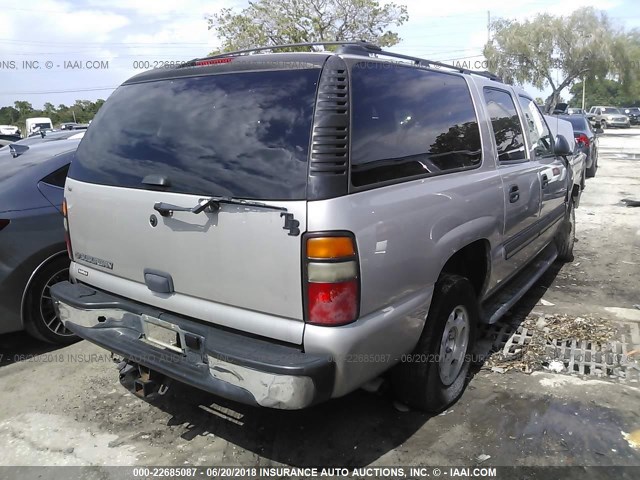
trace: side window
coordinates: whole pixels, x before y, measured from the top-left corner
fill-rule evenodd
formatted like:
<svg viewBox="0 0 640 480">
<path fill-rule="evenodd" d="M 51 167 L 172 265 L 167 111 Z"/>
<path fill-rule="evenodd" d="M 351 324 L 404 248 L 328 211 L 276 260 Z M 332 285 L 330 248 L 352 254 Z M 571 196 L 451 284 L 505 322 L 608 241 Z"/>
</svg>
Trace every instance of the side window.
<svg viewBox="0 0 640 480">
<path fill-rule="evenodd" d="M 523 160 L 527 158 L 525 152 L 524 140 L 522 128 L 516 109 L 515 104 L 510 94 L 505 91 L 485 87 L 483 92 L 485 101 L 490 117 L 498 152 L 498 157 L 499 161 L 503 162 Z"/>
<path fill-rule="evenodd" d="M 451 74 L 419 69 L 414 67 L 367 62 L 361 62 L 352 67 L 352 130 L 351 181 L 355 187 L 419 176 L 426 176 L 452 172 L 479 166 L 481 162 L 481 143 L 478 123 L 468 87 L 463 77 Z"/>
<path fill-rule="evenodd" d="M 67 175 L 69 168 L 69 163 L 63 167 L 50 174 L 41 180 L 41 181 L 50 185 L 58 187 L 63 188 L 66 180 Z"/>
<path fill-rule="evenodd" d="M 533 101 L 527 97 L 519 96 L 519 101 L 525 117 L 527 125 L 526 131 L 532 147 L 533 155 L 542 157 L 554 155 L 553 150 L 553 141 L 551 133 L 542 115 Z"/>
</svg>

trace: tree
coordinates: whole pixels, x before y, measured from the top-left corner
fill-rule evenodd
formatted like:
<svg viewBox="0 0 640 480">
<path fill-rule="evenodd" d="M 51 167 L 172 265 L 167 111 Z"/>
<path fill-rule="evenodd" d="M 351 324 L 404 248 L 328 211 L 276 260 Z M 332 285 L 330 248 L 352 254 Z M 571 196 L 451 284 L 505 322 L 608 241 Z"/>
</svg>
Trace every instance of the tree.
<svg viewBox="0 0 640 480">
<path fill-rule="evenodd" d="M 351 40 L 355 39 L 373 42 L 383 46 L 392 46 L 400 41 L 398 34 L 387 29 L 390 25 L 401 26 L 408 18 L 407 7 L 393 3 L 379 4 L 378 0 L 257 0 L 239 13 L 229 8 L 224 8 L 217 13 L 207 18 L 209 29 L 213 29 L 222 42 L 221 51 L 228 51 L 263 46 L 307 42 Z"/>
<path fill-rule="evenodd" d="M 606 14 L 591 8 L 582 8 L 566 17 L 557 17 L 546 14 L 539 14 L 532 20 L 527 20 L 522 22 L 500 19 L 492 23 L 493 37 L 484 47 L 484 54 L 491 66 L 509 83 L 529 83 L 539 89 L 551 87 L 552 92 L 545 102 L 547 109 L 552 110 L 558 102 L 560 93 L 575 81 L 587 76 L 604 78 L 609 72 L 621 70 L 621 54 L 617 52 L 624 35 L 613 28 Z"/>
<path fill-rule="evenodd" d="M 16 101 L 14 102 L 15 110 L 16 108 L 19 112 L 21 117 L 22 116 L 28 115 L 34 111 L 33 107 L 31 103 L 26 101 Z"/>
<path fill-rule="evenodd" d="M 585 104 L 587 108 L 596 105 L 606 105 L 622 107 L 637 106 L 640 102 L 635 95 L 627 93 L 621 82 L 607 79 L 587 79 L 585 91 Z M 570 106 L 581 107 L 582 103 L 582 82 L 578 82 L 571 87 L 570 92 L 573 96 L 570 102 Z"/>
<path fill-rule="evenodd" d="M 0 124 L 7 124 L 11 125 L 17 123 L 20 116 L 20 112 L 15 108 L 10 106 L 0 107 Z"/>
<path fill-rule="evenodd" d="M 93 118 L 100 108 L 105 102 L 102 98 L 94 102 L 86 100 L 76 100 L 72 108 L 60 103 L 56 108 L 51 102 L 46 102 L 42 110 L 36 109 L 27 101 L 17 101 L 14 103 L 15 107 L 7 106 L 0 108 L 0 124 L 7 124 L 19 126 L 24 126 L 26 118 L 43 116 L 51 118 L 55 128 L 61 123 L 74 121 L 73 113 L 75 110 L 77 122 L 82 123 L 86 123 Z"/>
<path fill-rule="evenodd" d="M 46 102 L 44 105 L 44 112 L 51 114 L 55 112 L 55 106 L 51 103 L 50 102 Z"/>
</svg>

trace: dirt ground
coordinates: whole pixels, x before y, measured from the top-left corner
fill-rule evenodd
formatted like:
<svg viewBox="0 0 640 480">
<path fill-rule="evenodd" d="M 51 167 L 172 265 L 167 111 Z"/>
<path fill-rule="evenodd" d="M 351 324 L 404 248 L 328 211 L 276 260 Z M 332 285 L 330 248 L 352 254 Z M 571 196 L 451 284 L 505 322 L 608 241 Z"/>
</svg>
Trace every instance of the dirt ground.
<svg viewBox="0 0 640 480">
<path fill-rule="evenodd" d="M 640 390 L 637 382 L 605 377 L 598 379 L 542 371 L 529 374 L 516 372 L 498 373 L 479 368 L 462 398 L 448 411 L 434 418 L 415 411 L 400 412 L 384 389 L 377 393 L 358 392 L 305 411 L 283 412 L 237 405 L 184 386 L 173 386 L 166 395 L 148 401 L 137 398 L 119 381 L 117 371 L 107 352 L 86 342 L 58 349 L 42 345 L 21 334 L 0 335 L 0 465 L 238 465 L 253 466 L 480 465 L 601 465 L 640 466 L 640 449 L 633 439 L 640 427 Z M 513 315 L 525 315 L 533 311 L 543 314 L 594 315 L 624 324 L 632 334 L 640 324 L 640 269 L 640 208 L 628 208 L 620 201 L 625 198 L 640 199 L 640 128 L 606 133 L 600 139 L 600 168 L 595 179 L 589 179 L 577 216 L 577 240 L 574 263 L 550 270 L 514 311 Z"/>
</svg>

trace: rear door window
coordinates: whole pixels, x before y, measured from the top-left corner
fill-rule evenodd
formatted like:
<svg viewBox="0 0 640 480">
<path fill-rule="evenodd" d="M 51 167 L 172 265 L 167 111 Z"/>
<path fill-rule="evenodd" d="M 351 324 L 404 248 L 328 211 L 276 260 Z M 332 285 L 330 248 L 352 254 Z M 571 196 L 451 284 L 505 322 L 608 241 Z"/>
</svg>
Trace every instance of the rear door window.
<svg viewBox="0 0 640 480">
<path fill-rule="evenodd" d="M 527 126 L 526 130 L 532 147 L 534 156 L 542 157 L 553 156 L 553 141 L 551 133 L 542 114 L 533 100 L 523 96 L 519 96 L 519 101 L 525 117 Z"/>
<path fill-rule="evenodd" d="M 491 122 L 497 149 L 498 159 L 501 162 L 521 161 L 527 158 L 525 150 L 523 131 L 521 123 L 517 113 L 514 101 L 511 95 L 506 91 L 485 87 L 483 92 L 485 101 Z"/>
<path fill-rule="evenodd" d="M 251 199 L 284 200 L 305 199 L 306 193 L 308 154 L 313 111 L 320 69 L 299 69 L 295 70 L 248 72 L 177 78 L 121 86 L 109 99 L 101 109 L 83 139 L 69 173 L 69 177 L 86 182 L 130 188 L 142 188 L 141 180 L 151 174 L 166 176 L 170 183 L 169 192 L 230 196 Z"/>
<path fill-rule="evenodd" d="M 353 127 L 351 161 L 351 181 L 354 186 L 360 187 L 382 182 L 398 181 L 414 177 L 434 175 L 458 171 L 479 166 L 481 162 L 481 144 L 478 123 L 468 86 L 461 76 L 406 66 L 366 62 L 352 66 L 352 109 Z"/>
</svg>

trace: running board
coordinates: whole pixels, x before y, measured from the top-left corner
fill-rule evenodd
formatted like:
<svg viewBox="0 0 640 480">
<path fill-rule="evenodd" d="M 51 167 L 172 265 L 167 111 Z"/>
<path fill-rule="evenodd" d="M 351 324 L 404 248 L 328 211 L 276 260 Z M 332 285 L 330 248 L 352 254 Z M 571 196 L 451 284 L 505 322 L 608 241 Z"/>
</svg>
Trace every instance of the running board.
<svg viewBox="0 0 640 480">
<path fill-rule="evenodd" d="M 550 243 L 538 256 L 513 278 L 501 289 L 490 297 L 482 304 L 481 313 L 481 322 L 489 324 L 496 323 L 516 302 L 522 298 L 525 294 L 537 281 L 552 264 L 556 260 L 558 253 L 555 243 Z"/>
</svg>

